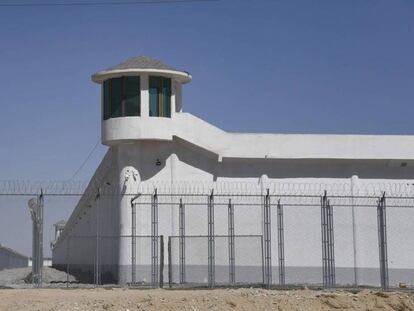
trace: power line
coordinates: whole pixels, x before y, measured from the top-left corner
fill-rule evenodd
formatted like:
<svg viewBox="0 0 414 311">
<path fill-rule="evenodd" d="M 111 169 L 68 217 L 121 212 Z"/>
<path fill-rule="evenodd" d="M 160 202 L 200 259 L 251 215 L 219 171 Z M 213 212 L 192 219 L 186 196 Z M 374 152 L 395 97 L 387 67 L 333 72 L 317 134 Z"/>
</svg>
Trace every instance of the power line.
<svg viewBox="0 0 414 311">
<path fill-rule="evenodd" d="M 61 6 L 59 7 L 66 6 L 107 6 L 130 5 L 140 5 L 163 4 L 173 4 L 186 3 L 217 2 L 221 0 L 153 0 L 155 1 L 147 0 L 143 0 L 141 1 L 112 1 L 104 2 L 100 1 L 86 2 L 64 2 L 60 3 L 56 2 L 28 3 L 0 3 L 0 7 L 54 7 Z"/>
<path fill-rule="evenodd" d="M 82 169 L 88 161 L 98 146 L 100 142 L 100 139 L 99 139 L 91 151 L 83 162 L 73 175 L 68 181 L 74 180 L 73 179 Z"/>
</svg>

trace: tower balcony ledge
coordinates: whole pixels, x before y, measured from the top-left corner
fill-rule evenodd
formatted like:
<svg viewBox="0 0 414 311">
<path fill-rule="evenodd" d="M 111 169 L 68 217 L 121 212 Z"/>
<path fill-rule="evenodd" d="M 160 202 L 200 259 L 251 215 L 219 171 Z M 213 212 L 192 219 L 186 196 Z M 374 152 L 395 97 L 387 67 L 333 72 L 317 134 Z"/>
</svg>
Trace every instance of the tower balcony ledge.
<svg viewBox="0 0 414 311">
<path fill-rule="evenodd" d="M 173 139 L 174 129 L 174 120 L 170 118 L 154 117 L 121 117 L 117 118 L 112 118 L 102 122 L 102 143 L 109 146 L 115 145 L 120 143 L 131 142 L 138 140 L 161 140 L 170 141 Z"/>
</svg>

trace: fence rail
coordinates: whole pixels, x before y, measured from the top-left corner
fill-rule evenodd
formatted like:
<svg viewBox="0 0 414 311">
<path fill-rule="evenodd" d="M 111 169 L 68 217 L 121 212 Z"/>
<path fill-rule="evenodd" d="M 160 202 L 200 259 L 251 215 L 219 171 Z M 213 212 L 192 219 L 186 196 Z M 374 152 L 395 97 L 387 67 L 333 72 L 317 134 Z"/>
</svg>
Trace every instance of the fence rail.
<svg viewBox="0 0 414 311">
<path fill-rule="evenodd" d="M 69 275 L 75 276 L 78 281 L 98 286 L 108 283 L 121 282 L 130 286 L 161 287 L 168 282 L 168 286 L 205 286 L 211 288 L 219 286 L 261 286 L 265 287 L 307 285 L 327 288 L 365 286 L 380 287 L 385 290 L 404 284 L 411 288 L 414 283 L 414 247 L 411 242 L 414 237 L 414 197 L 383 192 L 379 195 L 349 195 L 326 191 L 308 194 L 298 193 L 278 194 L 268 188 L 260 193 L 216 193 L 214 188 L 207 193 L 169 193 L 155 189 L 149 193 L 127 194 L 130 205 L 130 235 L 109 235 L 104 231 L 116 221 L 111 203 L 118 199 L 116 194 L 98 193 L 92 206 L 78 217 L 78 228 L 84 228 L 85 234 L 77 234 L 74 228 L 68 228 L 53 246 L 55 266 L 67 273 L 67 284 L 73 283 Z M 47 198 L 57 195 L 42 194 L 42 200 L 46 220 L 50 211 Z M 7 196 L 3 196 L 0 202 L 7 202 Z M 124 255 L 118 258 L 121 246 Z M 63 194 L 62 198 L 71 197 Z"/>
</svg>

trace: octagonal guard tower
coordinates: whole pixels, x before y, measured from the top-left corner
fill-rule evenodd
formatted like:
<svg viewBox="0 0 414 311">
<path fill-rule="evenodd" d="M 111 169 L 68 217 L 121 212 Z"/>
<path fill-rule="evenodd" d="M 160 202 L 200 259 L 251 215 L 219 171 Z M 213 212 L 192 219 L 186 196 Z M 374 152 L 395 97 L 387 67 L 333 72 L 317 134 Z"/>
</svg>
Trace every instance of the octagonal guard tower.
<svg viewBox="0 0 414 311">
<path fill-rule="evenodd" d="M 128 59 L 124 62 L 92 75 L 92 80 L 102 85 L 102 143 L 111 147 L 114 172 L 113 177 L 114 191 L 120 194 L 119 199 L 116 203 L 119 220 L 119 231 L 115 233 L 122 237 L 130 235 L 132 221 L 130 209 L 130 201 L 133 195 L 136 195 L 141 178 L 141 174 L 146 174 L 154 165 L 143 152 L 150 153 L 164 141 L 172 141 L 175 116 L 182 110 L 182 102 L 181 95 L 182 85 L 191 81 L 191 75 L 184 71 L 173 68 L 149 57 L 140 56 Z M 121 284 L 130 281 L 131 273 L 131 240 L 120 237 L 119 243 L 118 280 Z M 137 225 L 143 227 L 143 223 Z M 157 144 L 152 143 L 157 140 Z"/>
</svg>

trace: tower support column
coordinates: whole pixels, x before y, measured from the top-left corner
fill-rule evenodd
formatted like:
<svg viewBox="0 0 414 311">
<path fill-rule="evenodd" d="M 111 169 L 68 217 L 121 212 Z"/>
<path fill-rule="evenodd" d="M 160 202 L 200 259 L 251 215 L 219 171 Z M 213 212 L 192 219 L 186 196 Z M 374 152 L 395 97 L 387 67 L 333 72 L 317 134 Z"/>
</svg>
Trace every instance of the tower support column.
<svg viewBox="0 0 414 311">
<path fill-rule="evenodd" d="M 118 191 L 117 196 L 119 219 L 119 229 L 118 258 L 118 280 L 119 284 L 125 284 L 132 281 L 132 264 L 131 260 L 132 256 L 132 235 L 131 237 L 132 226 L 131 199 L 138 194 L 138 186 L 140 182 L 140 176 L 135 167 L 137 166 L 137 155 L 134 151 L 134 145 L 120 145 L 116 147 L 117 151 L 118 183 Z"/>
</svg>

